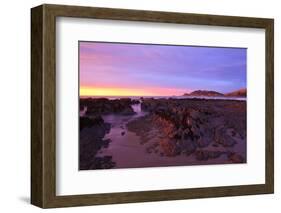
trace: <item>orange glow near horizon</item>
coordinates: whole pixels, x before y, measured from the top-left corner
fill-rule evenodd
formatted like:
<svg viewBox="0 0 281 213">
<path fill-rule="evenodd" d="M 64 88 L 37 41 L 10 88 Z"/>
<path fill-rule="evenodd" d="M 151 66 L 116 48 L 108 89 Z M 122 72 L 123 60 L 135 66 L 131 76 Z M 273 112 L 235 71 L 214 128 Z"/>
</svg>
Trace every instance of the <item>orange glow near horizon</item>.
<svg viewBox="0 0 281 213">
<path fill-rule="evenodd" d="M 180 89 L 168 88 L 144 88 L 146 89 L 138 88 L 129 88 L 109 87 L 82 87 L 84 86 L 80 87 L 80 96 L 170 96 L 177 95 L 175 96 L 182 95 L 188 91 Z"/>
</svg>

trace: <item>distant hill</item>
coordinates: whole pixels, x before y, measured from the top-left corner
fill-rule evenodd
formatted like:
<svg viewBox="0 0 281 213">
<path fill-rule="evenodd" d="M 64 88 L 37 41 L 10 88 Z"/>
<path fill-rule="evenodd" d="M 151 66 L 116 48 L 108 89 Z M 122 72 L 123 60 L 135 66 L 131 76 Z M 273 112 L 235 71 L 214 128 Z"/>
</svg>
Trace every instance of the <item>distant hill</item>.
<svg viewBox="0 0 281 213">
<path fill-rule="evenodd" d="M 196 90 L 190 93 L 185 93 L 184 96 L 209 96 L 213 97 L 224 96 L 224 94 L 214 91 L 202 90 Z"/>
<path fill-rule="evenodd" d="M 229 93 L 225 93 L 225 94 L 214 91 L 204 90 L 196 90 L 190 93 L 186 93 L 182 96 L 198 96 L 215 97 L 221 97 L 225 96 L 230 97 L 246 97 L 247 93 L 247 90 L 244 88 Z"/>
<path fill-rule="evenodd" d="M 225 94 L 225 96 L 232 97 L 246 97 L 247 95 L 247 91 L 244 87 L 243 89 L 241 89 L 228 93 Z"/>
</svg>

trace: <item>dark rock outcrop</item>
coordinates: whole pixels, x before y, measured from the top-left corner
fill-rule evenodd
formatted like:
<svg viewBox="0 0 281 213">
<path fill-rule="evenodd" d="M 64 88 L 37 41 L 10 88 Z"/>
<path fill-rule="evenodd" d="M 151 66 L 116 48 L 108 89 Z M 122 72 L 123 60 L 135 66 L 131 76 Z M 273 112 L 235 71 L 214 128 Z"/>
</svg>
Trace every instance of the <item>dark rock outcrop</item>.
<svg viewBox="0 0 281 213">
<path fill-rule="evenodd" d="M 90 166 L 89 169 L 109 169 L 115 167 L 116 163 L 112 161 L 112 156 L 105 156 L 101 157 L 95 157 L 95 159 Z"/>
<path fill-rule="evenodd" d="M 246 106 L 245 102 L 225 100 L 210 100 L 188 99 L 157 99 L 150 98 L 146 99 L 143 99 L 141 104 L 142 110 L 150 112 L 151 122 L 161 131 L 162 139 L 159 140 L 160 148 L 162 149 L 161 154 L 168 156 L 173 156 L 181 154 L 191 155 L 191 154 L 195 153 L 197 159 L 205 160 L 217 158 L 221 155 L 221 151 L 197 151 L 203 148 L 211 146 L 212 149 L 219 150 L 234 147 L 237 143 L 237 136 L 240 140 L 244 140 L 246 136 Z M 232 161 L 240 161 L 236 159 Z"/>
<path fill-rule="evenodd" d="M 110 130 L 111 126 L 109 123 L 105 123 L 103 119 L 99 116 L 91 118 L 85 117 L 80 117 L 80 123 L 79 146 L 79 170 L 96 169 L 110 168 L 114 167 L 115 163 L 111 160 L 110 156 L 98 157 L 96 156 L 98 152 L 101 148 L 106 148 L 112 140 L 103 138 Z"/>
<path fill-rule="evenodd" d="M 164 139 L 160 141 L 160 145 L 162 149 L 162 150 L 166 156 L 170 157 L 175 156 L 179 154 L 180 154 L 180 150 L 179 149 L 174 142 L 168 139 Z"/>
<path fill-rule="evenodd" d="M 93 126 L 96 125 L 101 125 L 105 122 L 104 121 L 101 116 L 96 116 L 94 117 L 89 118 L 87 117 L 80 117 L 80 132 L 83 128 L 87 127 L 88 127 L 88 128 Z"/>
<path fill-rule="evenodd" d="M 137 100 L 133 100 L 129 98 L 116 99 L 112 100 L 105 98 L 88 98 L 84 99 L 80 99 L 80 109 L 84 109 L 84 107 L 87 107 L 86 115 L 103 115 L 115 113 L 116 114 L 127 115 L 131 115 L 136 114 L 131 106 L 131 105 L 139 103 Z"/>
<path fill-rule="evenodd" d="M 220 157 L 223 153 L 224 152 L 216 151 L 199 150 L 195 152 L 196 156 L 196 159 L 200 161 L 207 161 L 209 159 L 214 159 Z"/>
<path fill-rule="evenodd" d="M 245 163 L 245 159 L 240 155 L 236 153 L 232 152 L 229 152 L 228 155 L 229 162 L 230 161 L 233 163 Z"/>
</svg>

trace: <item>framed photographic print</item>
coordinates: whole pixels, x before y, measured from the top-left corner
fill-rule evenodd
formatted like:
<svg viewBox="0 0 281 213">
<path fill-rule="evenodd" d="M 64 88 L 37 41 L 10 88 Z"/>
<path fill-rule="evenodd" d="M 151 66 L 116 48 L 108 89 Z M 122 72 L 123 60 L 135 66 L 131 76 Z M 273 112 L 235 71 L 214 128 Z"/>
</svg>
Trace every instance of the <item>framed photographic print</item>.
<svg viewBox="0 0 281 213">
<path fill-rule="evenodd" d="M 31 87 L 32 124 L 31 159 L 31 204 L 44 208 L 184 199 L 273 193 L 274 189 L 274 124 L 274 46 L 273 19 L 193 14 L 55 5 L 42 5 L 31 9 Z"/>
</svg>

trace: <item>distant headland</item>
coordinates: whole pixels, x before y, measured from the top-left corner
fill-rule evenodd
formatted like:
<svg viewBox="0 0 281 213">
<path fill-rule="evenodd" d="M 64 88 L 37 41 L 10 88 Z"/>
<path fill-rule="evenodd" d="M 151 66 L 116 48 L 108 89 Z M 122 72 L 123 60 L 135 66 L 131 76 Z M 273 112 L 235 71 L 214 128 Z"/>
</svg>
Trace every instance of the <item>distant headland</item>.
<svg viewBox="0 0 281 213">
<path fill-rule="evenodd" d="M 247 90 L 244 88 L 237 90 L 227 93 L 221 93 L 216 91 L 206 90 L 196 90 L 190 93 L 184 93 L 183 96 L 198 96 L 215 97 L 246 97 L 247 93 Z"/>
</svg>

